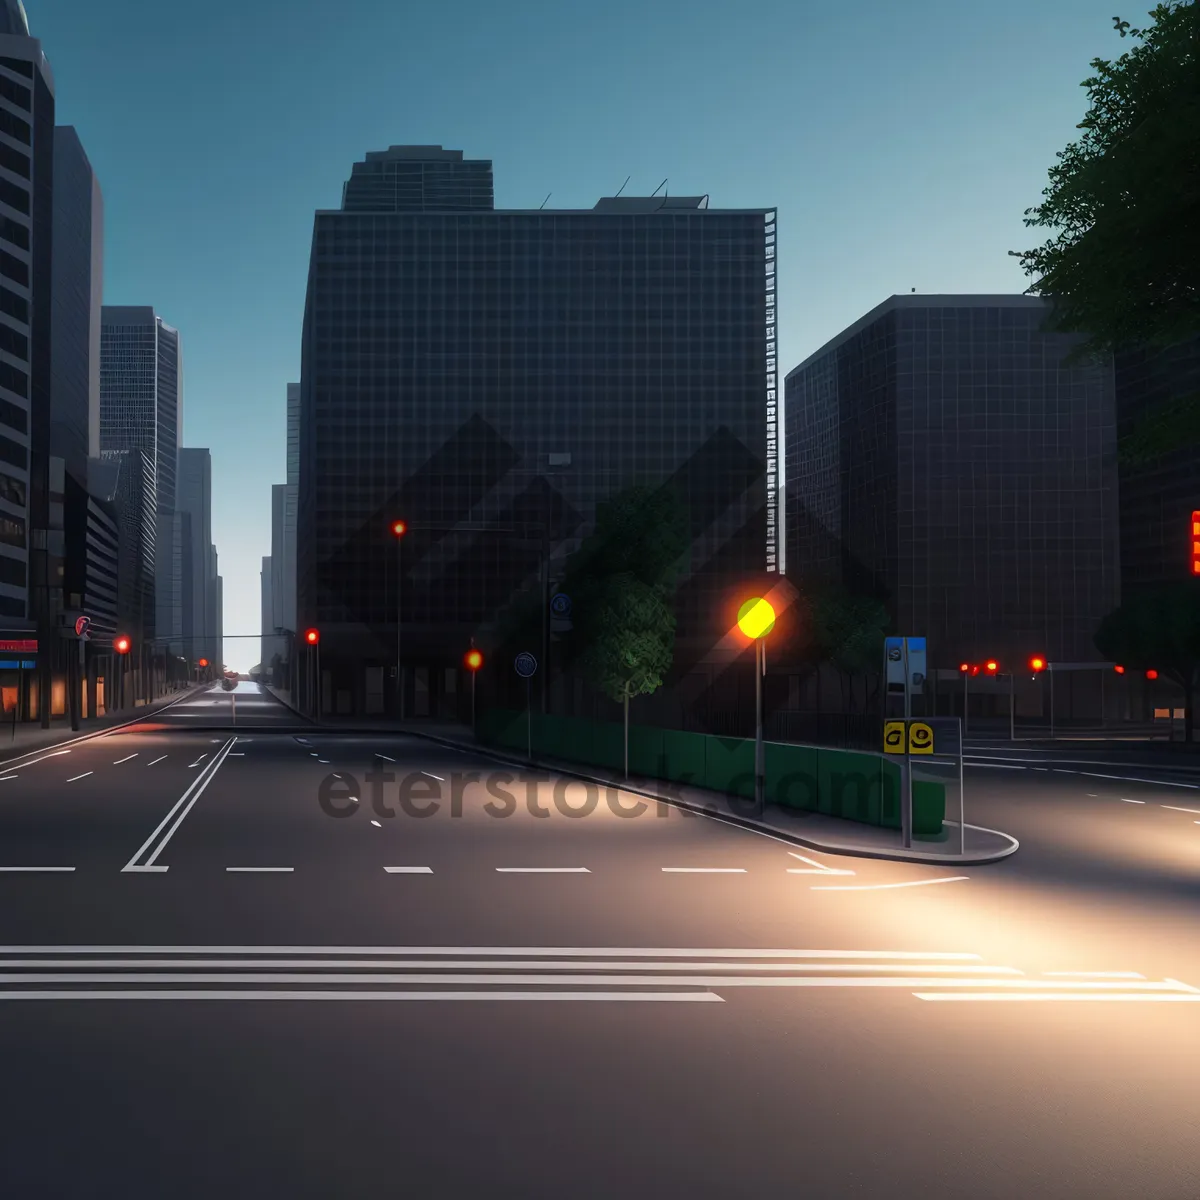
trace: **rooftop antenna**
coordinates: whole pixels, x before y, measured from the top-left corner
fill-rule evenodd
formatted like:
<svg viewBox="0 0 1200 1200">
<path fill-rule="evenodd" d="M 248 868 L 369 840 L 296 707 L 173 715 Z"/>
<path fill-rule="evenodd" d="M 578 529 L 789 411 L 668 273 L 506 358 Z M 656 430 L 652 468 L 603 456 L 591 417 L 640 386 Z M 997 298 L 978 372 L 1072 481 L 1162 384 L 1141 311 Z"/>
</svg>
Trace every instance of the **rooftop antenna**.
<svg viewBox="0 0 1200 1200">
<path fill-rule="evenodd" d="M 552 194 L 552 192 L 550 192 L 543 201 L 541 207 L 540 205 L 539 211 L 545 208 L 545 206 Z"/>
<path fill-rule="evenodd" d="M 656 195 L 667 183 L 668 179 L 665 178 L 659 186 L 654 189 L 654 191 L 651 195 L 652 197 Z"/>
<path fill-rule="evenodd" d="M 627 176 L 625 181 L 617 192 L 615 197 L 619 197 L 630 180 L 631 176 Z"/>
</svg>

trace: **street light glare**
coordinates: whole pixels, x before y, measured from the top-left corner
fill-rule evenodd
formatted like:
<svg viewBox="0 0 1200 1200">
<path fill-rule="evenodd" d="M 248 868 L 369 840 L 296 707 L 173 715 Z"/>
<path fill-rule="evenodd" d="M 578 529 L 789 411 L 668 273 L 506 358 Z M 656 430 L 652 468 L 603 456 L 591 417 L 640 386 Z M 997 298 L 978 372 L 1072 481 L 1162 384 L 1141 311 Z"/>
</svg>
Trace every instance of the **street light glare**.
<svg viewBox="0 0 1200 1200">
<path fill-rule="evenodd" d="M 483 655 L 477 650 L 472 650 L 467 653 L 465 661 L 467 666 L 472 670 L 477 670 L 483 665 Z"/>
<path fill-rule="evenodd" d="M 404 535 L 407 531 L 407 525 L 405 521 L 401 520 L 397 520 L 392 523 L 391 528 L 393 535 L 399 537 Z"/>
<path fill-rule="evenodd" d="M 744 602 L 740 607 L 737 620 L 738 627 L 745 636 L 756 640 L 770 633 L 774 627 L 776 614 L 772 605 L 765 598 L 754 598 Z"/>
</svg>

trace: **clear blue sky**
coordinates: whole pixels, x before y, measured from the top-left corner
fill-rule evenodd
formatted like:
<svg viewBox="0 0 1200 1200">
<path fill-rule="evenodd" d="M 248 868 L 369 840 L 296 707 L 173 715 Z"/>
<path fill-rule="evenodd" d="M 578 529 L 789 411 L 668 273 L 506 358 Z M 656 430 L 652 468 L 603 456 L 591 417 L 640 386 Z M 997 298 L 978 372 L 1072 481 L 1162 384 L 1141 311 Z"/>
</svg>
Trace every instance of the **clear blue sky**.
<svg viewBox="0 0 1200 1200">
<path fill-rule="evenodd" d="M 1022 211 L 1038 202 L 1056 151 L 1077 136 L 1089 59 L 1129 49 L 1111 29 L 1114 9 L 1137 25 L 1150 0 L 1123 9 L 1109 0 L 663 0 L 464 0 L 443 4 L 373 0 L 237 0 L 215 3 L 152 0 L 25 0 L 32 32 L 41 39 L 56 77 L 58 122 L 76 125 L 101 182 L 106 204 L 105 303 L 152 305 L 181 332 L 184 354 L 184 441 L 213 450 L 213 525 L 224 581 L 226 632 L 258 631 L 260 559 L 270 552 L 270 485 L 284 479 L 285 384 L 299 377 L 301 320 L 314 209 L 336 207 L 352 163 L 392 143 L 439 143 L 494 162 L 497 207 L 578 207 L 615 192 L 629 174 L 628 194 L 650 194 L 665 176 L 673 194 L 710 194 L 713 205 L 779 207 L 780 375 L 892 292 L 1021 292 L 1027 283 L 1008 251 L 1033 245 Z M 258 660 L 257 642 L 229 642 L 225 658 L 243 669 Z"/>
</svg>

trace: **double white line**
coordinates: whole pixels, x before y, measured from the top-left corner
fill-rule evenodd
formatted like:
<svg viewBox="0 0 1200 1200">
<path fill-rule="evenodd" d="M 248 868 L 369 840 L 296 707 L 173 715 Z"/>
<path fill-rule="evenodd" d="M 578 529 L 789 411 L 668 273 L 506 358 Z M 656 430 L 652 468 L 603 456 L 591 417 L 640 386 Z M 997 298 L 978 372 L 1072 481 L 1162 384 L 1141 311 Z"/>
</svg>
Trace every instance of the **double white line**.
<svg viewBox="0 0 1200 1200">
<path fill-rule="evenodd" d="M 169 867 L 157 864 L 157 859 L 223 763 L 237 739 L 231 736 L 222 746 L 163 819 L 145 842 L 122 869 L 123 873 L 165 872 Z"/>
</svg>

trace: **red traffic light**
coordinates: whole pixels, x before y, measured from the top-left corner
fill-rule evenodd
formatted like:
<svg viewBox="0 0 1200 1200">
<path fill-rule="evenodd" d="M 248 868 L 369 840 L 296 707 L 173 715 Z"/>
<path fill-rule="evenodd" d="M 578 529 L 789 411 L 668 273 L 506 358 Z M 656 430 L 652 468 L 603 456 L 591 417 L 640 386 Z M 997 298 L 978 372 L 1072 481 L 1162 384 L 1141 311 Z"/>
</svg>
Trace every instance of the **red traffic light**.
<svg viewBox="0 0 1200 1200">
<path fill-rule="evenodd" d="M 201 668 L 206 668 L 209 664 L 207 658 L 200 658 L 197 665 Z"/>
<path fill-rule="evenodd" d="M 993 674 L 997 672 L 999 664 L 994 660 L 988 660 L 985 666 L 988 673 Z"/>
<path fill-rule="evenodd" d="M 965 663 L 961 663 L 959 668 L 960 672 L 966 674 L 970 669 L 970 664 L 963 662 Z"/>
<path fill-rule="evenodd" d="M 1045 669 L 1046 665 L 1046 660 L 1040 656 L 1032 656 L 1029 662 L 1030 669 L 1034 672 L 1039 672 Z"/>
<path fill-rule="evenodd" d="M 1145 672 L 1147 680 L 1156 680 L 1158 677 L 1158 671 L 1154 669 L 1150 669 Z"/>
<path fill-rule="evenodd" d="M 1114 671 L 1118 674 L 1124 674 L 1125 670 L 1125 667 L 1121 665 L 1114 665 Z"/>
<path fill-rule="evenodd" d="M 310 628 L 305 633 L 305 640 L 307 644 L 316 646 L 315 645 L 319 644 L 320 637 L 318 629 Z"/>
<path fill-rule="evenodd" d="M 131 642 L 128 636 L 121 635 L 114 639 L 113 646 L 114 650 L 120 654 L 125 654 L 129 652 L 131 647 Z"/>
<path fill-rule="evenodd" d="M 475 671 L 479 669 L 483 664 L 483 657 L 480 651 L 472 648 L 465 656 L 464 660 L 466 665 L 470 670 Z"/>
<path fill-rule="evenodd" d="M 391 531 L 394 536 L 399 537 L 403 536 L 407 531 L 407 525 L 405 521 L 401 520 L 392 521 L 391 527 Z"/>
</svg>

